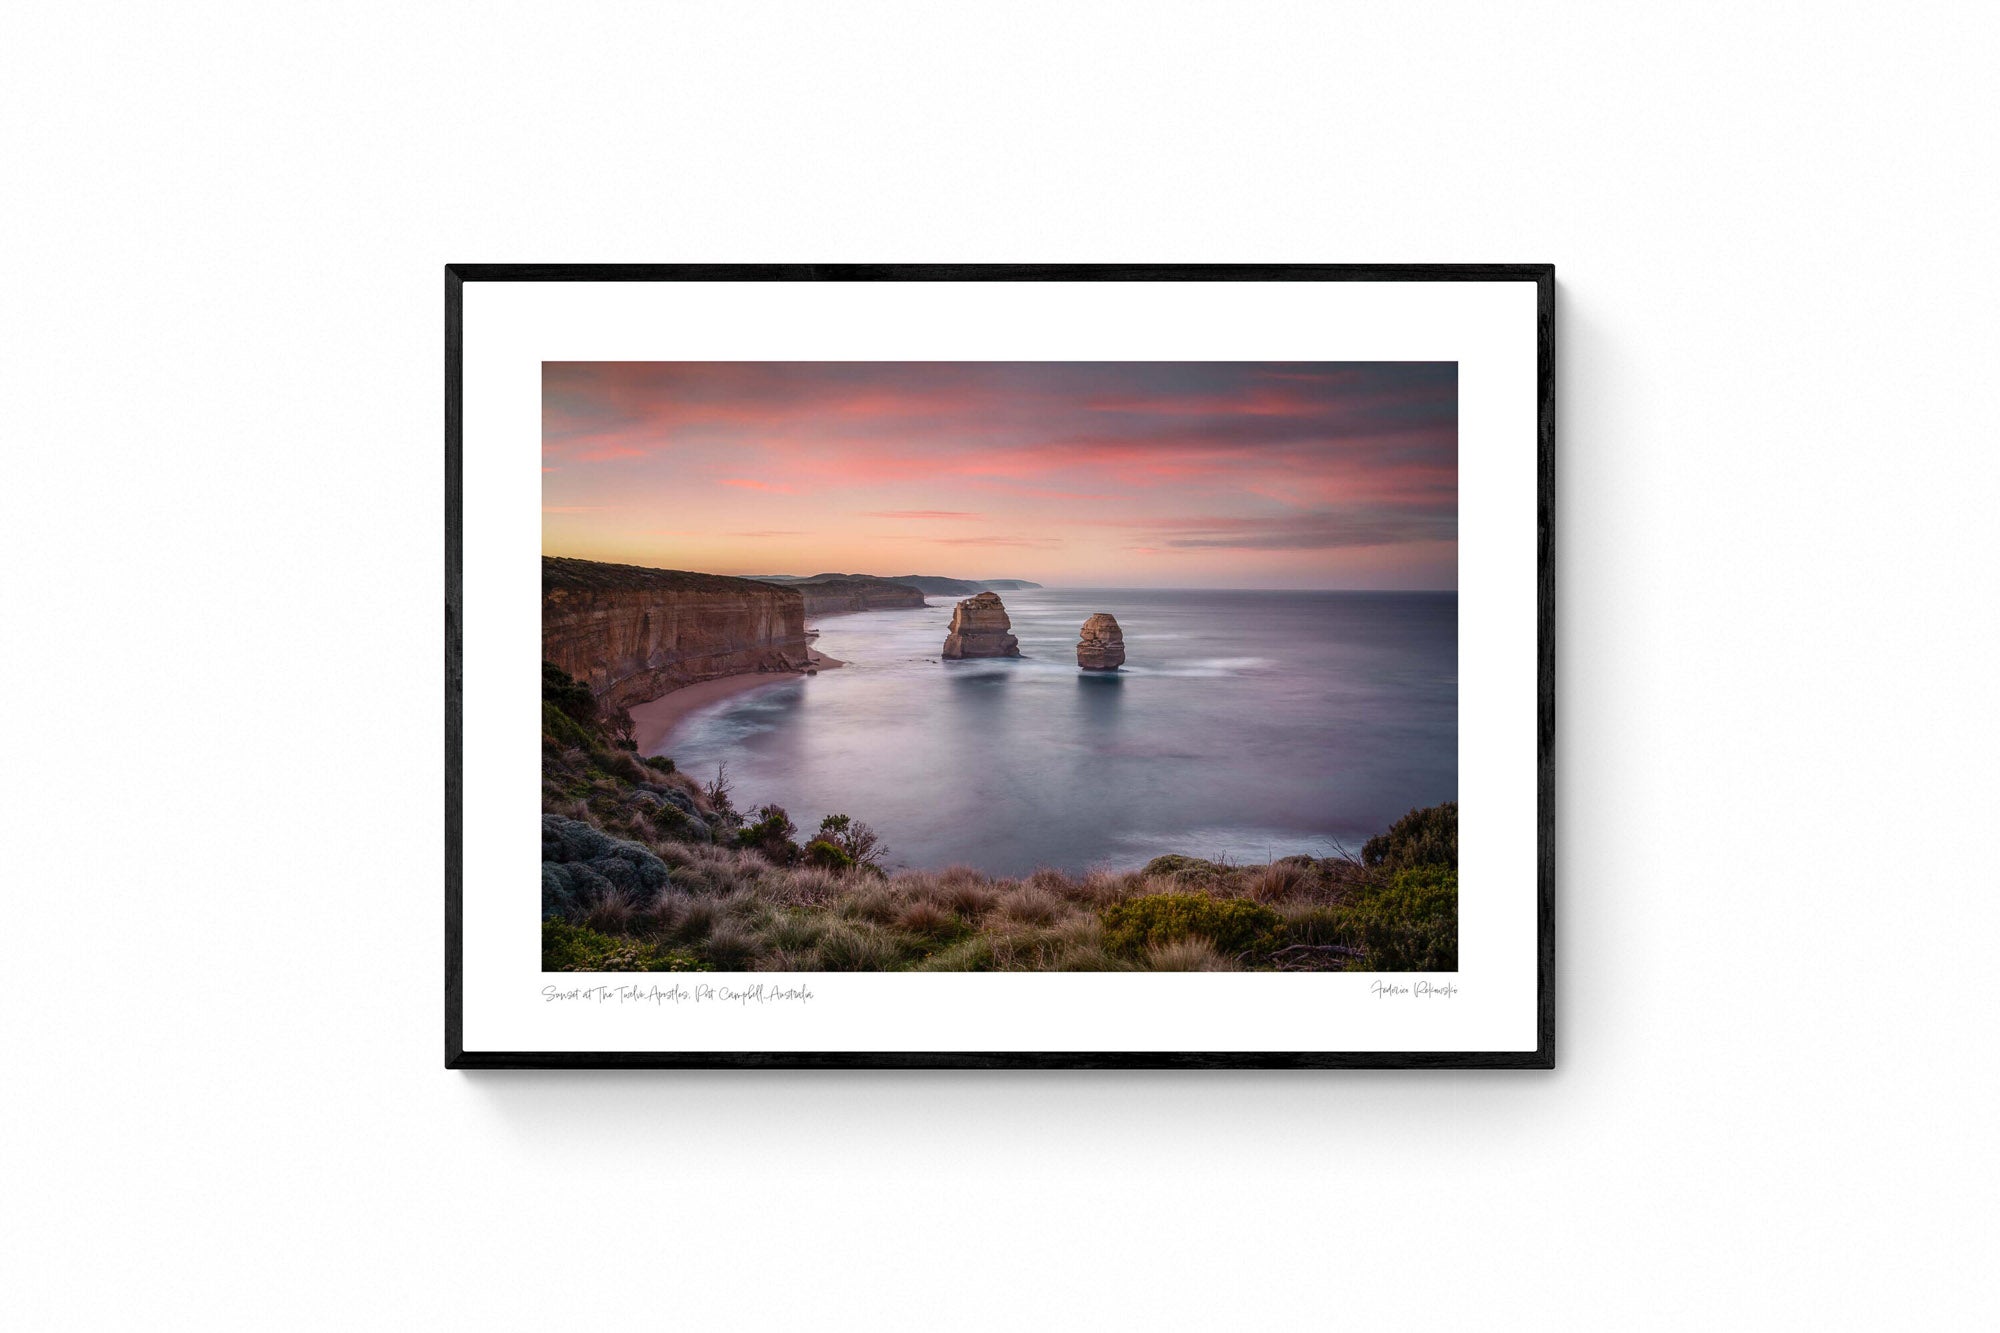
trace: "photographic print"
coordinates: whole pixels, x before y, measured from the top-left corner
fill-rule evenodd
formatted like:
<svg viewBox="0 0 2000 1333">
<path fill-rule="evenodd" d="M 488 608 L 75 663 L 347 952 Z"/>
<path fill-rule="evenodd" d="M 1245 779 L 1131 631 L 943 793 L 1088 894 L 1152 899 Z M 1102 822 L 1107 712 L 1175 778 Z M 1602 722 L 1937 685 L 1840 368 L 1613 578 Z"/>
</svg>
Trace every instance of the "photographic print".
<svg viewBox="0 0 2000 1333">
<path fill-rule="evenodd" d="M 842 266 L 452 265 L 446 271 L 446 1063 L 452 1067 L 1550 1067 L 1552 626 L 1548 579 L 1552 271 L 1545 266 Z"/>
<path fill-rule="evenodd" d="M 542 367 L 542 960 L 547 971 L 1455 971 L 1457 956 L 1457 365 L 1450 363 L 548 363 Z"/>
</svg>

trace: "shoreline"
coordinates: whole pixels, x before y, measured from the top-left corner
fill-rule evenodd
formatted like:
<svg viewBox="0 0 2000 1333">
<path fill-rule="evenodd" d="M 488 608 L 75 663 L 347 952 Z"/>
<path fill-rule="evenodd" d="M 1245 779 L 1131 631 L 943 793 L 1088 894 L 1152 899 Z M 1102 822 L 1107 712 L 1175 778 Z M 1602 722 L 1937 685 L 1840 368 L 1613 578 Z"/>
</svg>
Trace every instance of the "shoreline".
<svg viewBox="0 0 2000 1333">
<path fill-rule="evenodd" d="M 759 687 L 802 677 L 807 673 L 801 670 L 769 671 L 752 670 L 708 679 L 680 687 L 645 703 L 630 707 L 638 755 L 656 754 L 658 749 L 689 714 L 707 705 Z M 808 660 L 812 670 L 819 671 L 836 669 L 846 664 L 808 647 Z"/>
</svg>

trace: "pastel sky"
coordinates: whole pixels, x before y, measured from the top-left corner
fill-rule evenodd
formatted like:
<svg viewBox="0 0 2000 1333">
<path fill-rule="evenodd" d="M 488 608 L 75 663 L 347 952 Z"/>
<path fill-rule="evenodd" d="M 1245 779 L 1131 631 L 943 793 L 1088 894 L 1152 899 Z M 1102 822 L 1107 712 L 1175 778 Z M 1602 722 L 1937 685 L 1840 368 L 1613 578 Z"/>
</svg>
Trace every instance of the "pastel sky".
<svg viewBox="0 0 2000 1333">
<path fill-rule="evenodd" d="M 1455 363 L 544 363 L 543 372 L 543 553 L 725 574 L 842 572 L 1029 579 L 1055 586 L 1235 588 L 1453 589 L 1457 584 L 1457 371 Z"/>
</svg>

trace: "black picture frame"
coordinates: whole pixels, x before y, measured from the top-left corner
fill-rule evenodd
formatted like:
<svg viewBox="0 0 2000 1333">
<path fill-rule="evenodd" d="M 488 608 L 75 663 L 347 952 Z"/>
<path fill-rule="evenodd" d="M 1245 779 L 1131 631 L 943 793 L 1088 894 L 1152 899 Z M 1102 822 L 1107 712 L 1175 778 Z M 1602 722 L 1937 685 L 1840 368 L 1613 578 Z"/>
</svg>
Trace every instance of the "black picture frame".
<svg viewBox="0 0 2000 1333">
<path fill-rule="evenodd" d="M 1554 592 L 1552 564 L 1554 266 L 1550 264 L 924 264 L 448 264 L 445 268 L 445 1066 L 449 1069 L 706 1069 L 710 1068 L 961 1069 L 1552 1069 L 1554 1065 L 1554 870 L 1553 866 Z M 1537 680 L 1537 1045 L 1533 1051 L 1407 1052 L 662 1052 L 466 1051 L 462 1039 L 463 774 L 462 664 L 462 502 L 463 284 L 470 282 L 698 282 L 1523 282 L 1537 289 Z"/>
</svg>

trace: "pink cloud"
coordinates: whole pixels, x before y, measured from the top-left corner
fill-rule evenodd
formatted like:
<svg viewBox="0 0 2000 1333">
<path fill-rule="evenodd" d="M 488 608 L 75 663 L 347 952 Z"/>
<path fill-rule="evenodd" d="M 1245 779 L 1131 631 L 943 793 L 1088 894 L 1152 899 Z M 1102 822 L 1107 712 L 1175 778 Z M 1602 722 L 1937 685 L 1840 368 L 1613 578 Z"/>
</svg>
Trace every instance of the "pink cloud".
<svg viewBox="0 0 2000 1333">
<path fill-rule="evenodd" d="M 615 505 L 627 516 L 588 524 L 598 549 L 612 550 L 645 522 L 697 513 L 705 531 L 644 549 L 648 558 L 721 559 L 702 543 L 740 533 L 799 537 L 802 549 L 825 552 L 827 569 L 906 560 L 910 543 L 1046 552 L 1020 560 L 1058 578 L 1086 579 L 1169 564 L 1187 580 L 1284 576 L 1258 586 L 1335 586 L 1350 570 L 1406 570 L 1432 587 L 1457 531 L 1457 368 L 1449 363 L 547 363 L 543 365 L 544 494 L 556 515 Z M 577 520 L 550 528 L 577 541 Z"/>
</svg>

